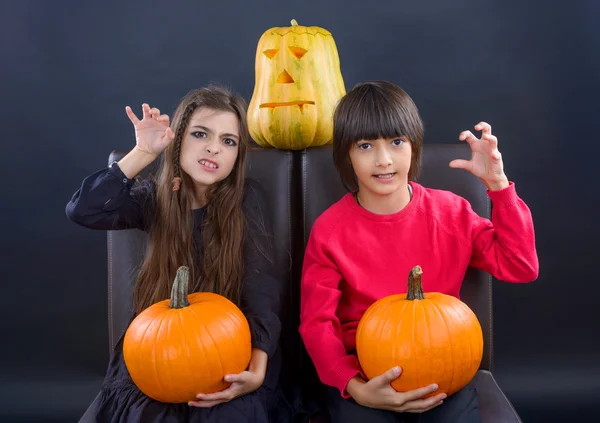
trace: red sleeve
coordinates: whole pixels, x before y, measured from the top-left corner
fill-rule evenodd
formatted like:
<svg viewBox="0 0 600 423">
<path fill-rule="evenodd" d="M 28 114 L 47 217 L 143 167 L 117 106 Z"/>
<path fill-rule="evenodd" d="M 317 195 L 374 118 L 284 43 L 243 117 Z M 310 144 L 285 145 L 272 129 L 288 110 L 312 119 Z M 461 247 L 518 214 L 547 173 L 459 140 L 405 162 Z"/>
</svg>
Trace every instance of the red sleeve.
<svg viewBox="0 0 600 423">
<path fill-rule="evenodd" d="M 347 354 L 343 343 L 341 323 L 335 313 L 341 296 L 339 284 L 342 277 L 335 263 L 328 254 L 326 250 L 326 244 L 327 230 L 323 230 L 323 226 L 318 224 L 318 219 L 311 232 L 304 257 L 301 288 L 300 333 L 307 350 L 314 364 L 320 379 L 324 384 L 337 388 L 343 397 L 348 398 L 348 394 L 345 390 L 349 381 L 361 372 L 357 357 Z"/>
<path fill-rule="evenodd" d="M 525 203 L 518 196 L 513 182 L 506 189 L 487 192 L 492 201 L 493 207 L 491 221 L 480 217 L 471 211 L 474 215 L 471 228 L 472 256 L 470 263 L 473 267 L 483 269 L 498 279 L 507 282 L 529 282 L 537 279 L 539 270 L 538 258 L 535 245 L 535 238 L 533 222 L 531 212 Z"/>
</svg>

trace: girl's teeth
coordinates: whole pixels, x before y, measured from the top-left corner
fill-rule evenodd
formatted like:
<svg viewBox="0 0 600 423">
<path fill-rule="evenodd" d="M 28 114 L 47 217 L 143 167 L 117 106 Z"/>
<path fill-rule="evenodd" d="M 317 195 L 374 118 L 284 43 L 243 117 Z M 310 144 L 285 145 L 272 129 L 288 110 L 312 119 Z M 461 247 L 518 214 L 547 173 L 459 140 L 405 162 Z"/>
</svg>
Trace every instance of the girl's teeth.
<svg viewBox="0 0 600 423">
<path fill-rule="evenodd" d="M 200 163 L 208 167 L 212 168 L 216 168 L 216 165 L 213 164 L 205 161 L 201 161 Z"/>
<path fill-rule="evenodd" d="M 379 175 L 377 175 L 377 178 L 382 178 L 384 179 L 392 177 L 394 175 L 392 172 L 391 174 Z"/>
</svg>

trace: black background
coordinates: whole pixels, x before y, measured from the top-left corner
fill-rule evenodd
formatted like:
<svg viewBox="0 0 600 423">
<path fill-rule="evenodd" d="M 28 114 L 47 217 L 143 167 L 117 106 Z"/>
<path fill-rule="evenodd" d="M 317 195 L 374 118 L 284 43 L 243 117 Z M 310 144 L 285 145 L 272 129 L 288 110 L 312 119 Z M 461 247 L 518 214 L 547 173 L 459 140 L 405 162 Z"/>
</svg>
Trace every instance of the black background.
<svg viewBox="0 0 600 423">
<path fill-rule="evenodd" d="M 459 133 L 482 120 L 491 123 L 504 158 L 506 172 L 533 212 L 541 270 L 538 282 L 526 285 L 495 284 L 495 376 L 525 422 L 600 421 L 600 412 L 593 410 L 600 397 L 600 348 L 596 303 L 600 292 L 596 269 L 599 262 L 598 187 L 595 166 L 600 155 L 597 126 L 600 73 L 600 5 L 595 2 L 445 0 L 427 1 L 306 1 L 268 2 L 224 1 L 139 2 L 13 1 L 0 2 L 0 51 L 2 170 L 2 270 L 3 294 L 0 298 L 1 353 L 0 358 L 0 421 L 77 421 L 100 387 L 108 359 L 106 301 L 106 235 L 72 225 L 65 217 L 64 206 L 85 176 L 104 166 L 110 151 L 134 146 L 133 130 L 123 108 L 129 104 L 138 112 L 143 101 L 171 114 L 180 98 L 190 90 L 215 81 L 230 86 L 250 100 L 254 83 L 254 57 L 259 36 L 270 26 L 288 26 L 293 17 L 300 24 L 322 26 L 333 33 L 339 52 L 346 89 L 365 79 L 388 79 L 402 86 L 416 102 L 426 125 L 425 142 L 454 143 Z"/>
</svg>

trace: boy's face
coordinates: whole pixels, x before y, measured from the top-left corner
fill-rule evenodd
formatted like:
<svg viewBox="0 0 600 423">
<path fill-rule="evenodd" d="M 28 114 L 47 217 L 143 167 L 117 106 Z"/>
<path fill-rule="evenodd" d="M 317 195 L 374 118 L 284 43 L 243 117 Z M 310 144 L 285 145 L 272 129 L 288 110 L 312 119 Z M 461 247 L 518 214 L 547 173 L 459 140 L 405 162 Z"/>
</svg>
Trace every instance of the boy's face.
<svg viewBox="0 0 600 423">
<path fill-rule="evenodd" d="M 388 139 L 381 138 L 373 141 L 359 141 L 352 146 L 349 153 L 352 166 L 358 180 L 359 189 L 361 194 L 387 196 L 401 189 L 405 189 L 408 182 L 408 174 L 411 163 L 412 148 L 409 139 L 405 136 Z"/>
</svg>

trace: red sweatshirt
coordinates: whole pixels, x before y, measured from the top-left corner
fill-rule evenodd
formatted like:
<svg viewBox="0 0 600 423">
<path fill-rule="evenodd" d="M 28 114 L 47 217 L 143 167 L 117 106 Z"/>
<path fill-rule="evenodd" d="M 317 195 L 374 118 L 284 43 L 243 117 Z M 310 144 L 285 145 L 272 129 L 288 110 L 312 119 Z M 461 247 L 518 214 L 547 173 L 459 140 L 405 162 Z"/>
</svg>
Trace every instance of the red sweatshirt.
<svg viewBox="0 0 600 423">
<path fill-rule="evenodd" d="M 530 210 L 518 196 L 513 183 L 505 189 L 487 192 L 493 204 L 492 221 L 478 216 L 465 199 L 447 191 L 428 189 L 412 181 L 413 198 L 405 208 L 395 214 L 381 215 L 372 213 L 358 205 L 352 194 L 347 194 L 323 213 L 313 225 L 304 258 L 301 291 L 300 333 L 323 384 L 338 388 L 344 397 L 348 396 L 345 389 L 349 381 L 361 371 L 356 356 L 347 352 L 355 350 L 355 333 L 361 316 L 372 303 L 386 296 L 406 292 L 409 270 L 419 264 L 423 270 L 422 280 L 424 292 L 441 292 L 458 298 L 465 273 L 469 265 L 487 271 L 498 279 L 508 282 L 529 282 L 538 278 L 538 260 L 535 245 L 534 229 Z"/>
</svg>

